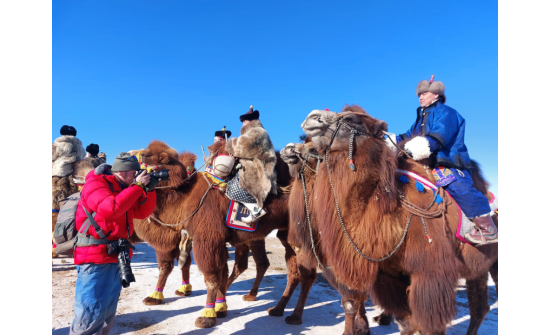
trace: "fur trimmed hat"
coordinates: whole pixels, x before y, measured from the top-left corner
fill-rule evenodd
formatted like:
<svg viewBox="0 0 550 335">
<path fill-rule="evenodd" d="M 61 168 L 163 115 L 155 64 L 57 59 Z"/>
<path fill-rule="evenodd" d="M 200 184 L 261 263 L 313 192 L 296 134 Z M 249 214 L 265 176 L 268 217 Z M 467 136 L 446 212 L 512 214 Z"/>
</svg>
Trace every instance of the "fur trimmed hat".
<svg viewBox="0 0 550 335">
<path fill-rule="evenodd" d="M 442 102 L 445 103 L 446 99 L 446 97 L 444 93 L 445 91 L 445 85 L 440 81 L 434 81 L 434 75 L 432 75 L 430 81 L 426 80 L 421 80 L 417 86 L 416 93 L 417 97 L 418 96 L 425 92 L 430 92 L 436 94 L 440 94 L 438 95 L 442 98 Z"/>
<path fill-rule="evenodd" d="M 246 120 L 250 121 L 259 119 L 260 113 L 259 115 L 259 111 L 255 110 L 253 110 L 253 106 L 251 104 L 249 111 L 246 113 L 240 116 L 240 121 L 243 122 Z"/>
<path fill-rule="evenodd" d="M 98 144 L 90 143 L 86 148 L 86 152 L 87 152 L 93 155 L 93 156 L 97 156 L 97 155 L 99 152 L 99 146 Z"/>
<path fill-rule="evenodd" d="M 61 128 L 60 132 L 61 136 L 66 135 L 76 136 L 77 132 L 75 128 L 71 126 L 65 125 Z"/>
<path fill-rule="evenodd" d="M 216 131 L 215 133 L 215 137 L 222 137 L 220 138 L 225 139 L 225 136 L 226 134 L 228 139 L 231 135 L 231 131 L 227 130 L 225 130 L 225 125 L 221 131 Z"/>
</svg>

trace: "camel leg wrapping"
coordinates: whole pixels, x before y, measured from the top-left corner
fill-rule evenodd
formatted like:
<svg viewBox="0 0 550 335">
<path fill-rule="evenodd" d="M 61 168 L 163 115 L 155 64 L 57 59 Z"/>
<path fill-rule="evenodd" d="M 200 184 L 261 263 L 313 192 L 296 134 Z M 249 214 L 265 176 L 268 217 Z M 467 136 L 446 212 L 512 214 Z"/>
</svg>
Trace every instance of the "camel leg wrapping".
<svg viewBox="0 0 550 335">
<path fill-rule="evenodd" d="M 187 257 L 187 258 L 185 262 L 181 268 L 182 277 L 182 281 L 189 282 L 190 279 L 190 268 L 192 261 L 191 257 Z M 186 296 L 191 294 L 192 292 L 192 286 L 190 283 L 188 284 L 182 284 L 175 293 L 177 295 L 182 296 L 180 295 Z M 179 259 L 178 261 L 178 266 L 179 264 Z"/>
<path fill-rule="evenodd" d="M 157 287 L 164 288 L 168 277 L 174 267 L 174 259 L 177 257 L 178 249 L 168 252 L 159 251 L 155 250 L 158 265 L 159 273 L 159 277 L 157 283 Z M 161 303 L 164 298 L 163 293 L 155 291 L 148 297 L 142 301 L 147 305 L 156 305 Z"/>
</svg>

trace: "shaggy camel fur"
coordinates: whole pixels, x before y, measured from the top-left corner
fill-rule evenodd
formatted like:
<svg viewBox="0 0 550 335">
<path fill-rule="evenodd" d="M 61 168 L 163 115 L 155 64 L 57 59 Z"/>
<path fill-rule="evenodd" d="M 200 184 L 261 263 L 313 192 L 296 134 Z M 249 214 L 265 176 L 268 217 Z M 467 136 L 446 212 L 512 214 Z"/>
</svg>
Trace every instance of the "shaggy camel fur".
<svg viewBox="0 0 550 335">
<path fill-rule="evenodd" d="M 305 144 L 288 144 L 281 152 L 282 159 L 289 165 L 290 172 L 294 180 L 289 200 L 289 221 L 288 242 L 294 249 L 296 253 L 296 260 L 297 270 L 289 269 L 287 280 L 287 288 L 277 306 L 269 310 L 269 315 L 281 315 L 293 292 L 299 282 L 301 286 L 299 299 L 292 315 L 284 320 L 290 324 L 301 324 L 303 311 L 309 292 L 317 276 L 316 270 L 318 263 L 312 248 L 309 229 L 309 224 L 306 216 L 303 184 L 299 173 L 302 168 L 308 197 L 308 205 L 312 206 L 313 192 L 313 186 L 315 179 L 315 170 L 317 166 L 317 153 L 312 144 L 307 138 Z M 355 332 L 359 334 L 369 334 L 369 327 L 364 304 L 367 298 L 367 291 L 351 291 L 344 285 L 337 282 L 331 268 L 323 269 L 323 274 L 331 286 L 337 289 L 343 297 L 343 301 L 347 300 L 347 296 L 362 297 L 362 302 L 356 314 L 351 317 L 356 317 Z M 384 313 L 376 318 L 379 323 L 387 326 L 391 321 L 391 315 Z M 314 237 L 320 236 L 315 222 L 311 222 L 312 233 L 316 246 L 319 240 Z M 326 264 L 326 259 L 317 247 L 316 251 L 321 263 Z"/>
<path fill-rule="evenodd" d="M 186 168 L 193 165 L 196 156 L 189 153 L 182 153 L 180 162 L 176 151 L 160 141 L 152 141 L 148 147 L 141 152 L 142 161 L 148 165 L 156 165 L 163 169 L 170 169 L 170 181 L 161 181 L 157 187 L 157 204 L 153 216 L 163 223 L 175 225 L 171 226 L 160 225 L 156 220 L 135 220 L 135 228 L 137 235 L 155 248 L 160 273 L 157 287 L 163 288 L 169 273 L 173 270 L 174 259 L 180 257 L 180 244 L 193 245 L 193 254 L 196 264 L 204 276 L 207 289 L 207 304 L 215 304 L 217 298 L 224 299 L 226 291 L 234 279 L 247 268 L 248 251 L 251 250 L 257 265 L 257 274 L 255 283 L 249 294 L 244 299 L 254 301 L 262 278 L 269 265 L 265 250 L 264 238 L 274 229 L 279 229 L 278 237 L 285 247 L 288 260 L 294 252 L 285 240 L 288 227 L 287 194 L 279 194 L 275 197 L 268 197 L 265 206 L 267 213 L 260 221 L 255 233 L 227 228 L 224 223 L 230 200 L 217 189 L 210 189 L 210 183 L 199 173 L 188 176 Z M 213 309 L 208 305 L 200 317 L 196 319 L 196 326 L 202 328 L 212 327 L 216 322 L 216 317 L 223 317 L 227 315 L 227 304 L 220 303 Z M 289 167 L 279 158 L 276 170 L 279 185 L 287 187 L 290 183 Z M 235 267 L 229 279 L 227 266 L 228 254 L 226 241 L 235 246 Z M 221 140 L 209 147 L 209 151 L 225 154 L 225 141 Z M 191 258 L 187 257 L 182 269 L 183 279 L 188 281 Z M 145 304 L 155 303 L 152 297 L 144 299 Z M 203 204 L 198 205 L 203 197 Z M 180 223 L 189 217 L 188 221 Z M 190 246 L 185 252 L 190 252 Z M 181 163 L 187 159 L 188 163 Z"/>
<path fill-rule="evenodd" d="M 498 245 L 488 245 L 477 248 L 460 242 L 454 235 L 461 214 L 453 200 L 442 193 L 444 200 L 441 205 L 432 206 L 430 212 L 446 205 L 444 218 L 425 219 L 427 230 L 434 243 L 429 242 L 419 217 L 414 214 L 405 235 L 405 226 L 411 215 L 402 204 L 403 199 L 425 210 L 433 201 L 435 195 L 430 191 L 418 192 L 413 182 L 402 184 L 397 181 L 396 168 L 408 170 L 426 178 L 431 179 L 422 164 L 402 158 L 396 160 L 390 148 L 384 143 L 383 134 L 387 127 L 385 122 L 374 119 L 357 106 L 346 106 L 342 113 L 333 118 L 323 117 L 317 110 L 311 113 L 301 126 L 313 142 L 325 161 L 319 168 L 313 190 L 316 198 L 311 209 L 313 221 L 317 223 L 322 235 L 319 239 L 319 249 L 324 255 L 338 282 L 347 286 L 350 290 L 369 291 L 374 299 L 386 312 L 394 314 L 406 328 L 402 334 L 412 334 L 419 329 L 424 334 L 444 334 L 447 325 L 455 316 L 455 289 L 460 277 L 466 278 L 470 307 L 479 306 L 472 313 L 472 319 L 468 333 L 473 335 L 478 331 L 472 324 L 481 323 L 488 310 L 486 285 L 488 272 L 497 259 Z M 361 307 L 359 296 L 342 301 L 346 316 L 345 334 L 354 334 L 353 317 Z M 393 256 L 381 262 L 374 262 L 364 259 L 352 245 L 345 234 L 337 212 L 335 197 L 338 201 L 344 224 L 351 239 L 359 250 L 371 258 L 381 259 L 397 246 L 404 234 L 404 242 Z M 359 132 L 353 141 L 352 163 L 348 158 L 351 131 L 349 127 Z M 329 181 L 327 165 L 330 167 L 333 185 Z M 330 145 L 327 164 L 324 154 Z M 350 163 L 355 164 L 355 171 L 350 170 Z M 339 120 L 345 123 L 338 128 Z M 334 143 L 330 143 L 334 133 Z"/>
</svg>

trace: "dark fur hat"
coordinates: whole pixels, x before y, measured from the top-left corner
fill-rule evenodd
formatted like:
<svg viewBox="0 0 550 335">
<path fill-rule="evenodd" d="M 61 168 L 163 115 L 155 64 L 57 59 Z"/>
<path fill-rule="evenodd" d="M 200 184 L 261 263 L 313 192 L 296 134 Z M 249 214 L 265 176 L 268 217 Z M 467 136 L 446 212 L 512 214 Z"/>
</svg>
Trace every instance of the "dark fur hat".
<svg viewBox="0 0 550 335">
<path fill-rule="evenodd" d="M 253 106 L 251 104 L 249 111 L 246 113 L 240 116 L 240 121 L 242 122 L 246 120 L 248 120 L 250 121 L 259 119 L 260 113 L 259 115 L 259 111 L 255 110 L 253 110 Z"/>
<path fill-rule="evenodd" d="M 97 144 L 92 143 L 86 147 L 86 152 L 87 152 L 93 155 L 93 156 L 97 156 L 97 155 L 99 152 L 99 145 Z"/>
<path fill-rule="evenodd" d="M 215 137 L 220 137 L 224 139 L 226 134 L 228 139 L 231 135 L 231 131 L 227 130 L 225 130 L 225 125 L 221 131 L 216 131 L 215 133 Z"/>
<path fill-rule="evenodd" d="M 424 80 L 420 81 L 418 85 L 417 86 L 416 93 L 419 97 L 422 93 L 427 92 L 431 92 L 435 94 L 439 94 L 442 99 L 442 102 L 445 103 L 446 99 L 444 92 L 445 92 L 445 88 L 444 84 L 440 81 L 433 81 L 434 77 L 434 75 L 432 75 L 430 81 Z"/>
<path fill-rule="evenodd" d="M 75 128 L 71 126 L 65 125 L 61 127 L 60 134 L 63 135 L 67 135 L 76 136 L 77 132 Z"/>
</svg>

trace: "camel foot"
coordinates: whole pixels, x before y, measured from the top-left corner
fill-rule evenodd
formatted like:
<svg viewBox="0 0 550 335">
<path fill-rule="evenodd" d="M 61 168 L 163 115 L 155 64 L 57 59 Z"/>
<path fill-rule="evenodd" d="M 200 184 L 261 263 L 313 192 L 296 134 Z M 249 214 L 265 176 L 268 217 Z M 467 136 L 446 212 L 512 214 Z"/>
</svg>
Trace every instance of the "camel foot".
<svg viewBox="0 0 550 335">
<path fill-rule="evenodd" d="M 391 324 L 392 319 L 392 315 L 390 314 L 383 313 L 379 315 L 374 317 L 373 320 L 373 321 L 379 323 L 377 324 L 382 325 L 386 326 Z"/>
<path fill-rule="evenodd" d="M 198 317 L 195 322 L 195 326 L 199 328 L 209 328 L 213 327 L 216 323 L 216 318 L 214 317 L 204 317 L 200 316 L 202 317 Z"/>
<path fill-rule="evenodd" d="M 298 325 L 302 324 L 302 318 L 299 316 L 297 316 L 293 314 L 285 318 L 285 322 L 288 324 Z"/>
<path fill-rule="evenodd" d="M 188 296 L 192 294 L 192 292 L 190 291 L 182 292 L 178 290 L 176 290 L 175 293 L 177 296 Z"/>
<path fill-rule="evenodd" d="M 256 301 L 256 296 L 250 295 L 251 294 L 247 294 L 242 297 L 242 299 L 245 301 Z"/>
<path fill-rule="evenodd" d="M 162 304 L 163 300 L 159 299 L 151 298 L 152 297 L 148 297 L 142 300 L 145 305 L 158 305 Z"/>
<path fill-rule="evenodd" d="M 277 316 L 279 317 L 284 315 L 284 309 L 282 310 L 277 309 L 277 307 L 273 307 L 268 309 L 268 315 L 273 316 Z"/>
<path fill-rule="evenodd" d="M 356 317 L 355 324 L 355 334 L 360 335 L 369 335 L 371 334 L 369 326 L 365 321 L 361 318 Z"/>
<path fill-rule="evenodd" d="M 217 313 L 216 311 L 217 318 L 224 318 L 226 317 L 228 312 L 226 311 L 218 311 Z"/>
</svg>

